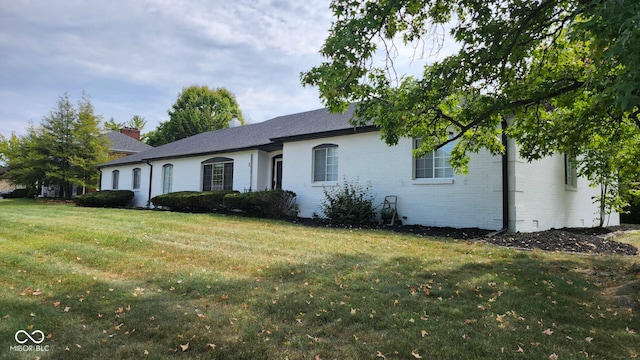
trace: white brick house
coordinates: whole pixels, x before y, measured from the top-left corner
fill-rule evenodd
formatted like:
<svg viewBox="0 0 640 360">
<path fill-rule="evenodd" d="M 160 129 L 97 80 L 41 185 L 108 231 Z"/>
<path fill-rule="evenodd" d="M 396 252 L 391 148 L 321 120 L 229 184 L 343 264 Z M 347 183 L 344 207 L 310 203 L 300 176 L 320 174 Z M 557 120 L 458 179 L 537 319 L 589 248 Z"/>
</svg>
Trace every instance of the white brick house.
<svg viewBox="0 0 640 360">
<path fill-rule="evenodd" d="M 344 114 L 330 114 L 324 109 L 279 117 L 260 123 L 200 134 L 101 165 L 101 189 L 129 189 L 135 191 L 134 206 L 151 206 L 149 199 L 162 193 L 186 190 L 199 191 L 221 189 L 249 191 L 279 188 L 296 192 L 301 217 L 310 217 L 320 212 L 320 205 L 324 197 L 323 187 L 339 185 L 345 179 L 365 186 L 369 183 L 379 205 L 386 195 L 398 195 L 398 212 L 404 224 L 464 228 L 476 228 L 528 232 L 553 228 L 591 226 L 597 225 L 598 207 L 591 200 L 599 191 L 590 187 L 585 179 L 575 177 L 561 154 L 530 163 L 518 157 L 515 142 L 508 141 L 508 157 L 492 156 L 487 151 L 472 155 L 467 176 L 454 174 L 447 162 L 448 147 L 419 160 L 412 156 L 413 139 L 403 139 L 395 146 L 387 146 L 381 139 L 377 128 L 369 126 L 355 128 L 349 124 L 353 109 Z M 611 214 L 607 225 L 619 225 L 619 214 Z M 503 174 L 503 163 L 506 159 L 507 172 Z"/>
</svg>

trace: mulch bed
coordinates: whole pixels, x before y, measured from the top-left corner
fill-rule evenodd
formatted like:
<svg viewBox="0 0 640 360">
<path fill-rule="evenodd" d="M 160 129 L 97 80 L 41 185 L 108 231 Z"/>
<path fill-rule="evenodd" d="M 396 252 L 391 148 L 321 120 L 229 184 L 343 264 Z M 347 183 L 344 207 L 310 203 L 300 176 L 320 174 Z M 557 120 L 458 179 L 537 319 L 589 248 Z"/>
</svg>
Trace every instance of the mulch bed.
<svg viewBox="0 0 640 360">
<path fill-rule="evenodd" d="M 547 251 L 560 251 L 582 253 L 615 254 L 624 255 L 639 255 L 638 248 L 632 245 L 615 241 L 614 238 L 617 233 L 627 231 L 640 230 L 640 225 L 625 225 L 601 228 L 572 228 L 554 229 L 530 233 L 503 233 L 492 235 L 493 231 L 474 228 L 461 229 L 444 227 L 430 227 L 415 225 L 407 225 L 403 226 L 378 226 L 358 227 L 369 229 L 384 229 L 402 233 L 408 233 L 420 236 L 428 236 L 443 237 L 466 240 L 480 241 L 501 246 L 525 249 L 539 249 Z M 313 219 L 298 219 L 294 222 L 309 226 L 349 228 L 344 226 L 336 226 Z"/>
</svg>

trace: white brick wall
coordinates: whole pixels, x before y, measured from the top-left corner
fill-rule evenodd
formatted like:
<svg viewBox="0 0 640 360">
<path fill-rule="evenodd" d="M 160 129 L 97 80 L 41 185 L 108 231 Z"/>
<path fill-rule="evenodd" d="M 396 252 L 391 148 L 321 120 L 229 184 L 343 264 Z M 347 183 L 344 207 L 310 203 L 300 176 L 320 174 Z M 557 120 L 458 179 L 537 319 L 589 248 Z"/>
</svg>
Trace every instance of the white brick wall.
<svg viewBox="0 0 640 360">
<path fill-rule="evenodd" d="M 597 226 L 599 216 L 597 203 L 593 203 L 593 197 L 599 195 L 599 189 L 590 187 L 587 178 L 578 178 L 577 187 L 573 188 L 565 185 L 564 155 L 559 154 L 533 162 L 527 162 L 514 152 L 515 146 L 512 141 L 510 145 L 511 154 L 510 161 L 510 178 L 513 195 L 510 229 L 514 231 L 527 232 L 557 228 L 570 227 Z M 619 225 L 619 214 L 615 213 L 609 216 L 606 225 Z"/>
<path fill-rule="evenodd" d="M 323 185 L 335 186 L 344 180 L 355 181 L 362 186 L 371 185 L 371 194 L 376 196 L 375 204 L 380 207 L 386 195 L 398 195 L 398 212 L 404 224 L 419 224 L 428 226 L 471 227 L 496 230 L 502 228 L 502 164 L 500 156 L 492 156 L 486 151 L 471 155 L 468 175 L 455 175 L 452 181 L 413 180 L 412 140 L 402 138 L 397 146 L 390 147 L 383 143 L 378 132 L 365 133 L 285 143 L 283 151 L 269 153 L 257 150 L 177 159 L 154 161 L 151 197 L 162 194 L 162 165 L 173 164 L 173 191 L 201 191 L 201 162 L 213 157 L 220 156 L 234 159 L 234 190 L 243 191 L 247 189 L 262 190 L 271 188 L 273 156 L 283 154 L 283 189 L 295 191 L 302 218 L 321 213 L 320 205 L 324 199 Z M 559 155 L 529 163 L 517 156 L 515 144 L 511 141 L 509 145 L 510 219 L 509 230 L 526 232 L 571 226 L 597 226 L 597 205 L 592 203 L 592 196 L 598 195 L 598 189 L 590 188 L 585 179 L 578 179 L 578 189 L 566 189 L 564 182 L 564 157 Z M 312 177 L 313 147 L 326 143 L 337 144 L 339 151 L 338 182 L 328 184 L 314 183 Z M 149 167 L 146 163 L 102 169 L 101 190 L 111 189 L 111 170 L 120 169 L 119 189 L 132 189 L 132 171 L 135 167 L 142 169 L 141 188 L 135 191 L 134 205 L 146 207 L 149 193 Z M 619 214 L 611 214 L 608 225 L 619 225 Z"/>
<path fill-rule="evenodd" d="M 376 196 L 375 204 L 380 205 L 386 195 L 398 195 L 398 212 L 404 224 L 419 224 L 431 226 L 474 227 L 489 229 L 499 229 L 502 224 L 501 194 L 500 190 L 501 172 L 501 163 L 486 153 L 473 156 L 468 175 L 455 175 L 453 181 L 448 183 L 413 180 L 412 140 L 402 139 L 397 146 L 389 147 L 380 140 L 380 133 L 374 132 L 354 135 L 286 143 L 284 147 L 284 164 L 283 187 L 297 193 L 301 217 L 311 217 L 314 213 L 321 214 L 320 205 L 324 197 L 321 184 L 314 184 L 312 180 L 312 148 L 321 144 L 330 143 L 339 145 L 339 183 L 345 178 L 350 181 L 356 180 L 360 185 L 365 186 L 370 183 L 372 187 L 371 193 Z"/>
</svg>

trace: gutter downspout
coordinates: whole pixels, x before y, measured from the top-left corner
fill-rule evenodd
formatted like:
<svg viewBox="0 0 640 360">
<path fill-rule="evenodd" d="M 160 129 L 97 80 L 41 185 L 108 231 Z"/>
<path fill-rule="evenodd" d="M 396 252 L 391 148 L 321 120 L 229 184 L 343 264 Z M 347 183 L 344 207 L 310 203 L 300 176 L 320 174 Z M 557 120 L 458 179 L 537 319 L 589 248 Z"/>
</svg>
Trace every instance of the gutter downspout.
<svg viewBox="0 0 640 360">
<path fill-rule="evenodd" d="M 145 161 L 148 166 L 150 166 L 149 185 L 148 193 L 147 208 L 150 208 L 151 201 L 152 187 L 153 166 L 149 161 L 150 160 L 147 160 Z"/>
<path fill-rule="evenodd" d="M 502 122 L 502 143 L 504 148 L 504 152 L 502 156 L 502 195 L 503 199 L 502 203 L 503 209 L 503 230 L 508 232 L 509 226 L 510 215 L 509 210 L 509 185 L 508 162 L 508 141 L 506 133 L 506 130 L 508 126 L 507 121 L 503 119 Z"/>
<path fill-rule="evenodd" d="M 508 139 L 506 134 L 506 130 L 508 126 L 507 121 L 503 119 L 501 123 L 502 131 L 502 142 L 504 149 L 501 159 L 502 187 L 502 229 L 487 234 L 486 237 L 490 237 L 509 231 L 509 225 L 510 214 L 509 209 L 509 187 L 508 164 Z"/>
<path fill-rule="evenodd" d="M 252 152 L 250 155 L 250 165 L 249 163 L 250 171 L 250 183 L 249 192 L 252 192 L 253 190 L 253 173 L 254 157 Z"/>
</svg>

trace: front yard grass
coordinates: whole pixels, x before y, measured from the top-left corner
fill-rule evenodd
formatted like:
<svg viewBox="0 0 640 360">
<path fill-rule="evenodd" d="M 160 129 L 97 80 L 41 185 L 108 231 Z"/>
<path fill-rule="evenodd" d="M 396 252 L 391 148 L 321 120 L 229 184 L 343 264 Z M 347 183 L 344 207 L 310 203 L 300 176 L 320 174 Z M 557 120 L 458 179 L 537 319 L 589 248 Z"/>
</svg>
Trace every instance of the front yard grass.
<svg viewBox="0 0 640 360">
<path fill-rule="evenodd" d="M 0 359 L 121 359 L 138 358 L 161 359 L 496 359 L 627 359 L 640 356 L 640 261 L 636 256 L 586 255 L 505 249 L 479 242 L 401 235 L 393 232 L 313 228 L 282 222 L 214 215 L 116 209 L 99 209 L 21 200 L 0 200 Z M 23 335 L 28 333 L 38 340 L 39 329 L 46 337 L 38 346 Z M 640 247 L 640 236 L 631 234 L 621 239 Z"/>
</svg>

